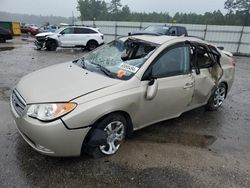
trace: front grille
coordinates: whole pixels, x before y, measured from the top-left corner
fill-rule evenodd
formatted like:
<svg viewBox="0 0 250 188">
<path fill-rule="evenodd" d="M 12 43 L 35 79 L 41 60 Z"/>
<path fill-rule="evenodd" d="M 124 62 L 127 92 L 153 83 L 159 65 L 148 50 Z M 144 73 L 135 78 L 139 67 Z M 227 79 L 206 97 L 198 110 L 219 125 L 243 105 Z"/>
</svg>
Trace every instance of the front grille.
<svg viewBox="0 0 250 188">
<path fill-rule="evenodd" d="M 15 110 L 19 116 L 22 116 L 26 106 L 26 102 L 25 101 L 17 91 L 18 90 L 13 90 L 12 97 L 12 103 Z"/>
<path fill-rule="evenodd" d="M 46 37 L 44 36 L 40 36 L 42 37 L 36 37 L 37 41 L 41 42 L 44 41 L 45 41 Z"/>
</svg>

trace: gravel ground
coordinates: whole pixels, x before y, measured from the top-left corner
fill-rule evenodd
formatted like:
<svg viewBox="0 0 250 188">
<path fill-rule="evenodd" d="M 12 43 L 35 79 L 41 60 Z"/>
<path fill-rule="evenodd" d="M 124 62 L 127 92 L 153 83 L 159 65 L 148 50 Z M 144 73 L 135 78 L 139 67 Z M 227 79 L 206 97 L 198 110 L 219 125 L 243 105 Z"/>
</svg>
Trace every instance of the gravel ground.
<svg viewBox="0 0 250 188">
<path fill-rule="evenodd" d="M 250 116 L 250 58 L 242 57 L 237 58 L 235 81 L 232 89 L 222 107 L 216 112 L 209 112 L 202 108 L 187 112 L 178 118 L 156 124 L 136 132 L 131 139 L 127 140 L 116 155 L 99 159 L 92 159 L 86 156 L 75 158 L 54 158 L 41 155 L 28 146 L 18 133 L 10 113 L 9 98 L 11 90 L 22 76 L 35 70 L 55 64 L 72 60 L 82 56 L 85 52 L 81 50 L 65 49 L 59 49 L 55 52 L 35 51 L 32 43 L 17 38 L 5 44 L 0 44 L 0 170 L 0 187 L 120 187 L 219 187 L 250 187 Z"/>
</svg>

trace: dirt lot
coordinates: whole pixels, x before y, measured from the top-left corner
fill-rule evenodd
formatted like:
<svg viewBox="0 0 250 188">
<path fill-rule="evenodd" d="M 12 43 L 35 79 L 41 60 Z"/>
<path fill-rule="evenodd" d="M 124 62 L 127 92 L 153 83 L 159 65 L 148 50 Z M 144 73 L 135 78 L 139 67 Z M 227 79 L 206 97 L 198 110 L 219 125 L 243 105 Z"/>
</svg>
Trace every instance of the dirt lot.
<svg viewBox="0 0 250 188">
<path fill-rule="evenodd" d="M 82 50 L 60 49 L 55 52 L 39 51 L 34 50 L 33 43 L 23 42 L 18 38 L 5 44 L 0 44 L 0 172 L 0 187 L 109 187 L 209 187 L 250 187 L 250 62 L 250 58 L 241 57 L 237 58 L 238 62 L 236 66 L 236 76 L 233 88 L 223 106 L 216 112 L 209 112 L 201 108 L 186 113 L 176 119 L 159 123 L 151 126 L 135 133 L 133 137 L 125 142 L 118 153 L 114 156 L 98 159 L 92 159 L 86 156 L 75 158 L 54 158 L 41 155 L 28 146 L 18 133 L 10 113 L 9 100 L 11 90 L 22 76 L 37 69 L 58 63 L 75 59 L 82 56 L 84 52 Z"/>
</svg>

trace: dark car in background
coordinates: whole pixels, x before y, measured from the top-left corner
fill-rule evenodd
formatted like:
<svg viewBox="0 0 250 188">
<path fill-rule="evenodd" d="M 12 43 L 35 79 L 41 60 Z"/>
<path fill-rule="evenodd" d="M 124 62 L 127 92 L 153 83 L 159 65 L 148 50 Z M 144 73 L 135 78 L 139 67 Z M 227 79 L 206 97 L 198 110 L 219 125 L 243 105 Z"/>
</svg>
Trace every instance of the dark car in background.
<svg viewBox="0 0 250 188">
<path fill-rule="evenodd" d="M 158 25 L 151 25 L 147 27 L 140 31 L 129 33 L 129 35 L 142 35 L 146 34 L 153 35 L 161 35 L 178 36 L 188 36 L 188 33 L 186 28 L 182 26 L 176 26 Z"/>
<path fill-rule="evenodd" d="M 11 31 L 3 28 L 1 26 L 0 29 L 0 42 L 5 43 L 7 39 L 8 40 L 11 40 L 13 38 L 12 35 Z"/>
</svg>

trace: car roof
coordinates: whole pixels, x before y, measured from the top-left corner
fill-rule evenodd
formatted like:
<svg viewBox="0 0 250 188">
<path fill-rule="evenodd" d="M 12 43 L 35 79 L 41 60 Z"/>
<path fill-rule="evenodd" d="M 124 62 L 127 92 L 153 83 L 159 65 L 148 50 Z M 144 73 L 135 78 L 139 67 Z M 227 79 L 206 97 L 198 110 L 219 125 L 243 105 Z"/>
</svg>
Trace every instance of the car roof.
<svg viewBox="0 0 250 188">
<path fill-rule="evenodd" d="M 93 31 L 99 32 L 99 28 L 86 26 L 81 26 L 74 25 L 70 26 L 63 27 L 65 28 L 81 28 L 95 30 Z"/>
<path fill-rule="evenodd" d="M 72 29 L 72 27 L 75 28 L 83 28 L 94 29 L 98 29 L 93 27 L 87 26 L 81 26 L 73 25 L 71 26 L 66 26 L 65 28 L 71 27 Z"/>
<path fill-rule="evenodd" d="M 158 27 L 169 27 L 167 28 L 172 27 L 185 28 L 184 26 L 175 25 L 171 25 L 163 24 L 161 25 L 149 25 L 146 27 L 155 27 L 153 26 Z"/>
<path fill-rule="evenodd" d="M 207 43 L 206 42 L 201 40 L 197 38 L 192 37 L 172 36 L 163 35 L 159 36 L 149 35 L 134 35 L 132 36 L 119 38 L 124 41 L 128 39 L 128 38 L 142 40 L 147 42 L 154 43 L 160 45 L 165 44 L 163 43 L 169 42 L 173 40 L 173 42 L 179 42 L 188 40 L 189 41 L 194 41 L 203 43 Z"/>
</svg>

